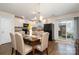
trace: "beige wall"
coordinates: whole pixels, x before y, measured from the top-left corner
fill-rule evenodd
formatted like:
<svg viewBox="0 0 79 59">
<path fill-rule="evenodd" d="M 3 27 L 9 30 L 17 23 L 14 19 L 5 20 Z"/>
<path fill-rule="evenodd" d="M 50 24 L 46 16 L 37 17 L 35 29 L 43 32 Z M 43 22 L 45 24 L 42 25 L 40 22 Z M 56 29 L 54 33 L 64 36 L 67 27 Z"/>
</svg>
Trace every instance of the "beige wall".
<svg viewBox="0 0 79 59">
<path fill-rule="evenodd" d="M 14 21 L 15 19 L 15 26 L 18 27 L 22 27 L 23 25 L 23 23 L 25 23 L 24 19 L 19 18 L 15 17 Z"/>
</svg>

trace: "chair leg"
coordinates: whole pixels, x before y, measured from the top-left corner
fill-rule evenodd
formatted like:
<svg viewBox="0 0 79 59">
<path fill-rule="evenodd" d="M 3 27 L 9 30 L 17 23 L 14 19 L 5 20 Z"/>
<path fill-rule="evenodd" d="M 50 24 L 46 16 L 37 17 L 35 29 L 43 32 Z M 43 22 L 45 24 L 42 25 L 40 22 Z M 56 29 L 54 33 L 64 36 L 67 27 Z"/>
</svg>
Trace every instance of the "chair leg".
<svg viewBox="0 0 79 59">
<path fill-rule="evenodd" d="M 15 55 L 17 55 L 17 51 L 15 49 Z"/>
<path fill-rule="evenodd" d="M 16 55 L 21 55 L 23 54 L 19 53 L 16 49 Z"/>
<path fill-rule="evenodd" d="M 16 55 L 18 55 L 17 49 L 15 52 Z"/>
<path fill-rule="evenodd" d="M 48 48 L 46 48 L 46 52 L 48 56 Z"/>
<path fill-rule="evenodd" d="M 12 48 L 12 52 L 11 55 L 13 55 L 14 49 L 15 48 Z"/>
</svg>

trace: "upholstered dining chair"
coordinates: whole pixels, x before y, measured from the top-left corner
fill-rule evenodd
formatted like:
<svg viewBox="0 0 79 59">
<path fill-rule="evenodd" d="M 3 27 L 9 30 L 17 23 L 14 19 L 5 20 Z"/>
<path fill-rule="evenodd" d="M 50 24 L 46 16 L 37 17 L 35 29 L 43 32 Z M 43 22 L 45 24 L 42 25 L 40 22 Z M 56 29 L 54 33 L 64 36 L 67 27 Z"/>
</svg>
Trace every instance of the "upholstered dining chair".
<svg viewBox="0 0 79 59">
<path fill-rule="evenodd" d="M 41 42 L 42 33 L 44 33 L 44 31 L 36 31 L 36 33 L 35 31 L 36 35 L 40 40 Z"/>
<path fill-rule="evenodd" d="M 16 44 L 15 33 L 10 33 L 11 40 L 12 46 L 12 53 L 11 53 L 12 55 L 14 51 L 16 55 Z"/>
<path fill-rule="evenodd" d="M 23 37 L 25 34 L 25 32 L 24 31 L 20 31 L 18 32 L 22 34 Z"/>
<path fill-rule="evenodd" d="M 16 42 L 17 50 L 20 54 L 24 55 L 27 54 L 32 51 L 32 47 L 26 44 L 24 44 L 23 37 L 21 33 L 17 32 L 15 34 Z"/>
<path fill-rule="evenodd" d="M 48 32 L 44 32 L 42 33 L 41 44 L 40 45 L 36 45 L 36 47 L 35 48 L 40 51 L 42 52 L 46 51 L 47 55 L 48 53 L 48 41 L 49 33 Z"/>
</svg>

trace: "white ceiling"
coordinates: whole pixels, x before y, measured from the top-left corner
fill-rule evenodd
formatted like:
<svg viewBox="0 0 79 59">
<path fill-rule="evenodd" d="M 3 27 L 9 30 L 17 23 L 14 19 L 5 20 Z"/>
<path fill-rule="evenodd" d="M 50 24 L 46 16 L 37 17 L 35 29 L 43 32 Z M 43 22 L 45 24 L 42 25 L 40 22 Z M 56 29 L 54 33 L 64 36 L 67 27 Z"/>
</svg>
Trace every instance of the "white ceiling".
<svg viewBox="0 0 79 59">
<path fill-rule="evenodd" d="M 77 3 L 40 3 L 42 4 L 38 3 L 0 3 L 0 9 L 1 11 L 5 11 L 11 13 L 12 13 L 18 16 L 23 16 L 29 19 L 32 19 L 35 15 L 34 16 L 33 12 L 36 11 L 40 10 L 40 15 L 41 15 L 45 18 L 52 16 L 61 16 L 62 15 L 71 13 L 79 11 L 79 4 Z"/>
</svg>

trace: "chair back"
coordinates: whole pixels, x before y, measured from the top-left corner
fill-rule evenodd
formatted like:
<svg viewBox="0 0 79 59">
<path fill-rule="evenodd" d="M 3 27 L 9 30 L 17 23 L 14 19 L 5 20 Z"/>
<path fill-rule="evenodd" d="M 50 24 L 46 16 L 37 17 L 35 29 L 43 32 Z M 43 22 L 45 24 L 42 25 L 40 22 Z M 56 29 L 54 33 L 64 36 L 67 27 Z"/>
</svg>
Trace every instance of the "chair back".
<svg viewBox="0 0 79 59">
<path fill-rule="evenodd" d="M 18 32 L 22 34 L 23 37 L 25 34 L 25 32 L 24 31 L 20 31 Z"/>
<path fill-rule="evenodd" d="M 14 33 L 10 33 L 11 42 L 12 44 L 12 49 L 13 47 L 16 51 L 16 43 L 15 34 Z"/>
<path fill-rule="evenodd" d="M 24 43 L 22 34 L 18 32 L 16 32 L 15 35 L 16 41 L 17 51 L 20 53 L 24 53 Z"/>
<path fill-rule="evenodd" d="M 41 45 L 42 51 L 45 50 L 48 46 L 48 41 L 49 33 L 47 32 L 43 32 L 41 41 Z"/>
</svg>

